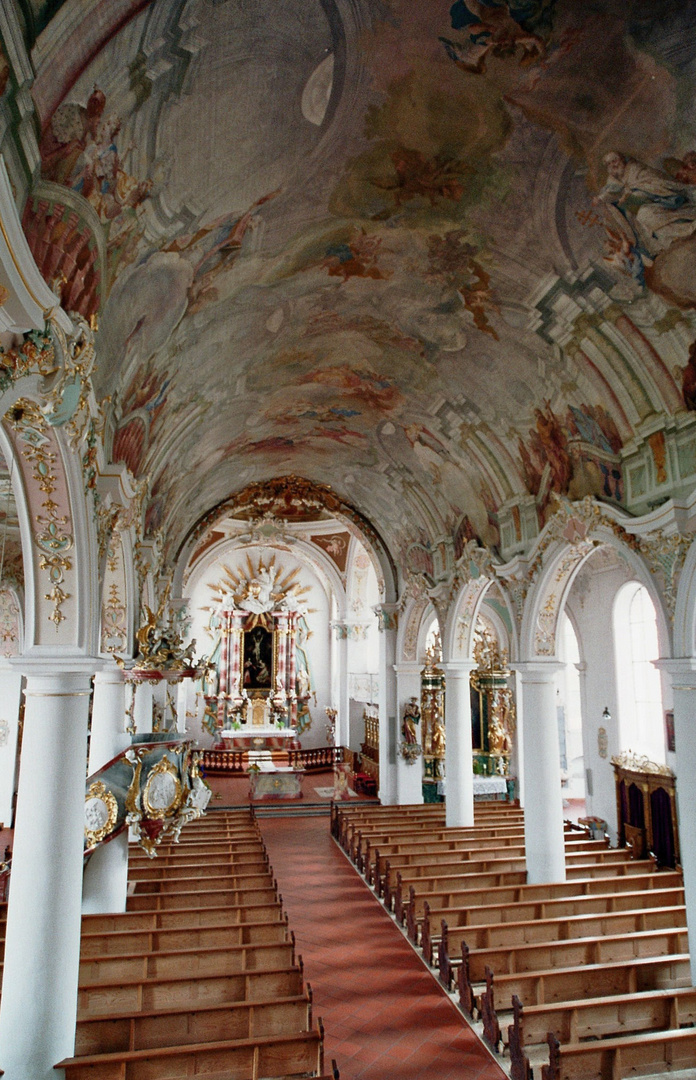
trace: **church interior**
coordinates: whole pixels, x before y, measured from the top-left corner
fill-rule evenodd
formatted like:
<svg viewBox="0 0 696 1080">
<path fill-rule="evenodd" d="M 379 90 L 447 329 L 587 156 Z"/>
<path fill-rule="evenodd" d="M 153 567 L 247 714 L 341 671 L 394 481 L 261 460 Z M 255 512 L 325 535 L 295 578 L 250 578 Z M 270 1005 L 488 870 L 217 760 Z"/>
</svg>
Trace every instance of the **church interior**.
<svg viewBox="0 0 696 1080">
<path fill-rule="evenodd" d="M 7 1080 L 300 1080 L 532 1080 L 696 1077 L 696 63 L 696 0 L 284 0 L 1 0 L 0 26 L 0 1073 Z"/>
</svg>

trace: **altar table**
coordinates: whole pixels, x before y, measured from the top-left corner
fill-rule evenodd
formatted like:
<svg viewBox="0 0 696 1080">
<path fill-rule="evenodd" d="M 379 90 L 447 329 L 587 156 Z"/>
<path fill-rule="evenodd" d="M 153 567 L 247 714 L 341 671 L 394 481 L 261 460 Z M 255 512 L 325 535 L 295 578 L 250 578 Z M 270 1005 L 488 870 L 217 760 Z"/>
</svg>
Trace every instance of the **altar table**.
<svg viewBox="0 0 696 1080">
<path fill-rule="evenodd" d="M 250 781 L 250 795 L 253 800 L 293 800 L 303 798 L 302 781 L 304 774 L 304 770 L 290 767 L 276 767 L 271 769 L 263 768 L 258 771 L 252 770 L 249 775 Z"/>
</svg>

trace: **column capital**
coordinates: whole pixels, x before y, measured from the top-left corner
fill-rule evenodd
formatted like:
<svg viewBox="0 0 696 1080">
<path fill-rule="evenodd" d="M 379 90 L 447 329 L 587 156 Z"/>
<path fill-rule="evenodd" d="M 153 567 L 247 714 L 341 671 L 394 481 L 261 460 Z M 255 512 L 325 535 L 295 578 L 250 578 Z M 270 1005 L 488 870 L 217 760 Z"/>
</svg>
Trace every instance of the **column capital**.
<svg viewBox="0 0 696 1080">
<path fill-rule="evenodd" d="M 17 657 L 9 658 L 9 664 L 12 669 L 18 671 L 27 677 L 38 676 L 80 674 L 91 676 L 103 668 L 110 662 L 104 657 L 89 656 L 82 653 L 72 653 L 67 650 L 63 652 L 39 652 L 33 649 L 31 652 Z"/>
<path fill-rule="evenodd" d="M 555 678 L 556 674 L 564 669 L 565 665 L 559 661 L 555 660 L 535 660 L 531 661 L 517 661 L 510 664 L 511 670 L 518 672 L 524 682 L 533 683 L 542 683 L 547 681 L 551 681 Z"/>
<path fill-rule="evenodd" d="M 25 673 L 26 681 L 24 692 L 25 697 L 67 698 L 81 696 L 89 696 L 91 692 L 92 673 L 88 671 L 44 671 L 40 672 L 34 670 Z"/>
<path fill-rule="evenodd" d="M 107 685 L 109 684 L 118 685 L 125 682 L 125 672 L 115 663 L 107 663 L 103 668 L 99 669 L 95 672 L 95 684 L 98 683 Z"/>
<path fill-rule="evenodd" d="M 653 662 L 654 666 L 660 670 L 666 672 L 670 677 L 673 689 L 680 689 L 691 690 L 696 689 L 696 658 L 688 657 L 675 659 L 663 658 Z"/>
<path fill-rule="evenodd" d="M 423 669 L 424 665 L 417 662 L 412 661 L 408 662 L 402 662 L 394 665 L 394 670 L 398 676 L 401 675 L 420 675 Z"/>
<path fill-rule="evenodd" d="M 478 665 L 476 660 L 453 660 L 440 662 L 438 665 L 442 670 L 448 680 L 457 679 L 468 679 L 472 671 L 476 669 Z"/>
<path fill-rule="evenodd" d="M 402 606 L 398 603 L 383 603 L 373 606 L 373 610 L 378 618 L 378 627 L 380 632 L 387 631 L 392 631 L 396 632 L 398 628 L 398 616 Z"/>
</svg>

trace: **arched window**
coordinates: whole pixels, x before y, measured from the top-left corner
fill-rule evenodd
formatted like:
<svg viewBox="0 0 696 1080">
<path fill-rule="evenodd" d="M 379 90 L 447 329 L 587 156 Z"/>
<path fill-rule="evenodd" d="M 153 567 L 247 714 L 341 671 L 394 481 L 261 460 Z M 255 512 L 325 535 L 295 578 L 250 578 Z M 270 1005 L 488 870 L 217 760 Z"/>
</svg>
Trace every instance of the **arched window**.
<svg viewBox="0 0 696 1080">
<path fill-rule="evenodd" d="M 564 797 L 571 799 L 581 799 L 585 797 L 585 789 L 580 678 L 578 667 L 580 658 L 577 638 L 571 621 L 564 611 L 560 617 L 559 658 L 564 665 L 558 676 L 557 687 L 557 702 L 559 709 L 559 739 L 562 771 L 567 775 L 564 781 Z"/>
<path fill-rule="evenodd" d="M 619 736 L 621 749 L 645 755 L 653 761 L 664 764 L 665 754 L 662 698 L 660 674 L 652 663 L 659 655 L 656 613 L 647 589 L 638 582 L 629 582 L 618 591 L 614 607 L 614 634 L 617 675 Z"/>
</svg>

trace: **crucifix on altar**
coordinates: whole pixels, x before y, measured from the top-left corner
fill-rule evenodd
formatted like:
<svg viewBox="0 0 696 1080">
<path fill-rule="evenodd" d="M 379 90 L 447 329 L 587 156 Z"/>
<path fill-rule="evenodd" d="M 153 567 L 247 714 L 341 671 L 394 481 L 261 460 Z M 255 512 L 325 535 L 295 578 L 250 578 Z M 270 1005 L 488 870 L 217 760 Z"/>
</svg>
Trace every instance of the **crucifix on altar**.
<svg viewBox="0 0 696 1080">
<path fill-rule="evenodd" d="M 233 740 L 265 737 L 289 745 L 288 740 L 308 729 L 311 723 L 308 705 L 311 689 L 307 659 L 302 644 L 307 637 L 306 610 L 301 599 L 308 588 L 297 583 L 298 569 L 285 572 L 276 566 L 273 557 L 265 563 L 260 555 L 255 562 L 247 554 L 246 566 L 236 572 L 226 567 L 224 580 L 213 587 L 216 604 L 211 617 L 211 629 L 217 631 L 220 640 L 216 660 L 217 693 L 209 696 L 209 706 L 216 705 L 218 731 L 222 738 Z"/>
</svg>

